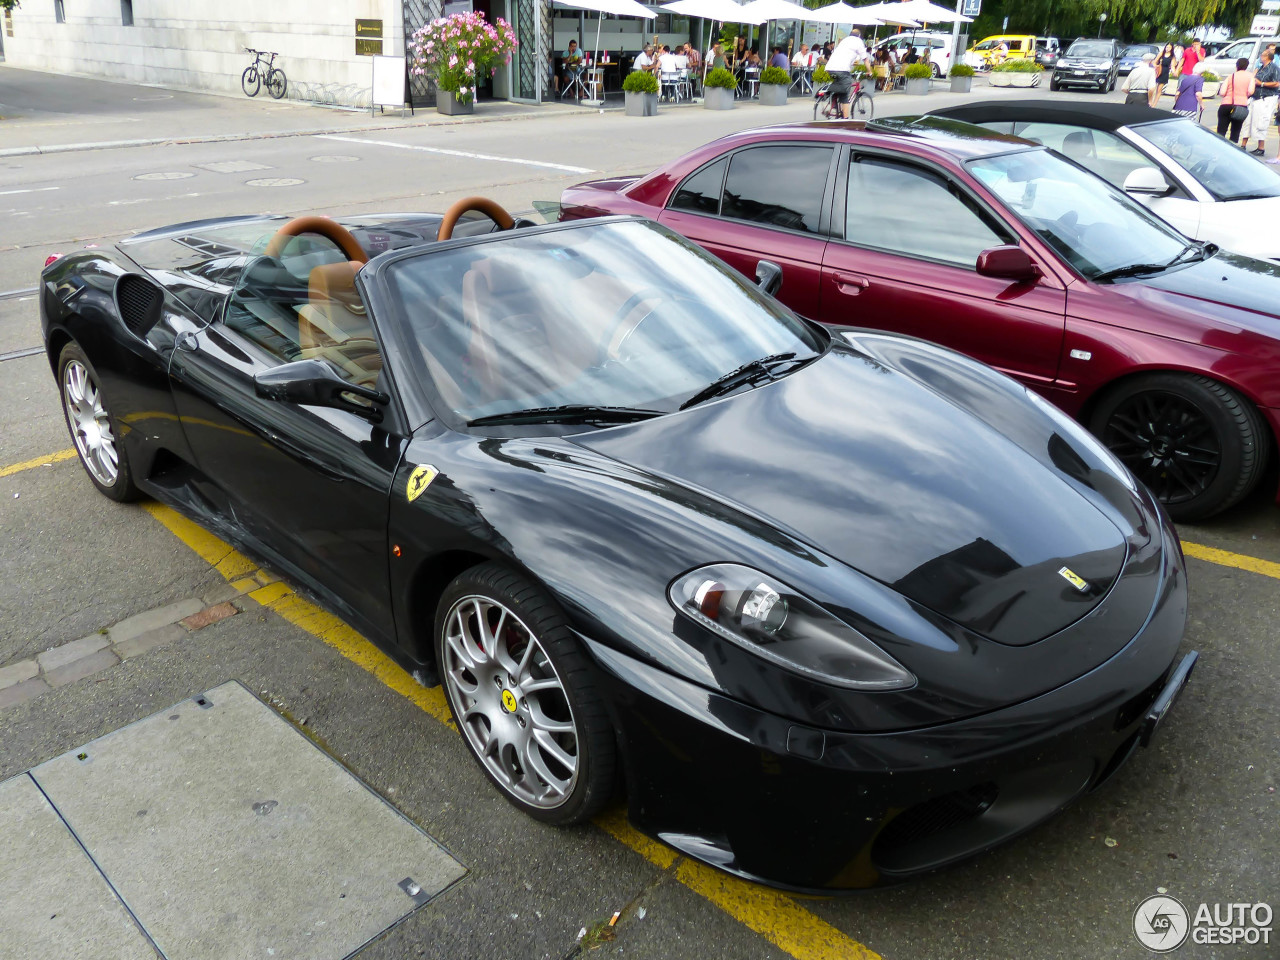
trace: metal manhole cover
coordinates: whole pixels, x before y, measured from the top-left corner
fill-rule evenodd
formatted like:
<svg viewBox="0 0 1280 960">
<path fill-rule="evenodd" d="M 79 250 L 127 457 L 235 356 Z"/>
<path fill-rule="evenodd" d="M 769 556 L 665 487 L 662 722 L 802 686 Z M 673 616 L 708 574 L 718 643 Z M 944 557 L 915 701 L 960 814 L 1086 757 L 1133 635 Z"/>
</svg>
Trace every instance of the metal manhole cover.
<svg viewBox="0 0 1280 960">
<path fill-rule="evenodd" d="M 299 185 L 305 183 L 305 180 L 297 178 L 258 178 L 245 181 L 246 185 L 257 187 L 277 187 Z"/>
<path fill-rule="evenodd" d="M 350 155 L 322 155 L 309 158 L 312 162 L 327 163 L 352 162 L 360 161 L 361 157 Z"/>
<path fill-rule="evenodd" d="M 196 176 L 192 173 L 188 172 L 171 172 L 162 172 L 148 173 L 135 176 L 131 179 L 138 181 L 155 181 L 174 180 L 190 178 Z"/>
</svg>

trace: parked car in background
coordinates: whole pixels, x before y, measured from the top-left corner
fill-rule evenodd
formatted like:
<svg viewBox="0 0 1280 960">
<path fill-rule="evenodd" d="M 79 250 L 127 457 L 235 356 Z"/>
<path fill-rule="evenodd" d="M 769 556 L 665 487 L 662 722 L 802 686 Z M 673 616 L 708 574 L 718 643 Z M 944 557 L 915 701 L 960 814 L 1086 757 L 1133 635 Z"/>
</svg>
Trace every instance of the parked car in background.
<svg viewBox="0 0 1280 960">
<path fill-rule="evenodd" d="M 1208 56 L 1212 57 L 1216 55 L 1221 51 L 1236 42 L 1236 38 L 1231 38 L 1226 40 L 1208 41 L 1202 42 L 1202 46 Z"/>
<path fill-rule="evenodd" d="M 1115 40 L 1081 38 L 1074 41 L 1066 53 L 1059 58 L 1050 79 L 1050 89 L 1054 91 L 1064 88 L 1080 87 L 1101 91 L 1111 91 L 1116 87 L 1119 53 L 1118 45 Z"/>
<path fill-rule="evenodd" d="M 1060 44 L 1057 37 L 1038 37 L 1036 41 L 1036 49 L 1035 60 L 1043 67 L 1051 70 L 1056 64 L 1061 54 Z"/>
<path fill-rule="evenodd" d="M 1036 37 L 1029 35 L 995 35 L 984 39 L 972 47 L 966 55 L 966 62 L 978 69 L 988 69 L 994 64 L 1007 59 L 1034 58 L 1036 47 Z M 1007 48 L 1007 53 L 1002 54 L 1000 48 L 1002 44 Z"/>
<path fill-rule="evenodd" d="M 1141 43 L 1127 45 L 1122 49 L 1117 66 L 1117 72 L 1119 76 L 1126 76 L 1142 61 L 1143 55 L 1148 53 L 1159 56 L 1161 49 L 1160 45 Z"/>
<path fill-rule="evenodd" d="M 1234 504 L 1258 483 L 1280 427 L 1280 267 L 1189 240 L 1121 191 L 1043 146 L 944 117 L 899 117 L 881 121 L 808 123 L 744 131 L 708 144 L 646 176 L 595 181 L 568 188 L 562 196 L 562 219 L 634 212 L 668 224 L 752 278 L 762 257 L 778 263 L 784 272 L 780 298 L 800 314 L 829 323 L 878 327 L 939 342 L 1002 370 L 1080 419 L 1160 498 L 1177 519 L 1203 518 Z"/>
<path fill-rule="evenodd" d="M 1205 59 L 1205 69 L 1225 79 L 1235 71 L 1236 61 L 1241 58 L 1248 59 L 1251 68 L 1258 61 L 1263 50 L 1270 44 L 1279 42 L 1277 37 L 1251 36 L 1234 41 Z"/>
<path fill-rule="evenodd" d="M 979 124 L 991 130 L 1044 143 L 1122 189 L 1192 239 L 1214 242 L 1225 249 L 1261 259 L 1280 261 L 1280 231 L 1242 227 L 1280 222 L 1280 174 L 1275 167 L 1259 163 L 1197 122 L 1146 106 L 1042 99 L 1038 100 L 984 101 L 939 109 L 931 114 Z"/>
<path fill-rule="evenodd" d="M 952 64 L 953 45 L 951 33 L 937 32 L 919 32 L 913 33 L 908 32 L 893 35 L 875 44 L 874 50 L 886 48 L 896 53 L 900 46 L 905 45 L 920 49 L 927 46 L 929 50 L 929 57 L 935 77 L 943 77 L 948 75 Z"/>
</svg>

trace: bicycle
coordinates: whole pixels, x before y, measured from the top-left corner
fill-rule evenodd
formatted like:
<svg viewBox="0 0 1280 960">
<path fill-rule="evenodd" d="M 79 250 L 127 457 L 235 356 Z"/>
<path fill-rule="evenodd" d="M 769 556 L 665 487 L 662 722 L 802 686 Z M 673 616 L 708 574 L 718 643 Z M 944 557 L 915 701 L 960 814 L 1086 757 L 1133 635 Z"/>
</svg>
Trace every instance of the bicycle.
<svg viewBox="0 0 1280 960">
<path fill-rule="evenodd" d="M 854 80 L 849 91 L 850 110 L 848 119 L 869 121 L 873 118 L 874 110 L 873 98 L 862 90 L 862 81 Z M 816 89 L 814 95 L 814 120 L 825 119 L 842 119 L 839 104 L 831 95 L 829 82 Z"/>
<path fill-rule="evenodd" d="M 242 88 L 247 96 L 255 98 L 264 82 L 269 94 L 276 100 L 284 98 L 287 88 L 287 79 L 283 70 L 273 65 L 278 53 L 244 48 L 248 52 L 254 55 L 254 62 L 242 73 Z"/>
</svg>

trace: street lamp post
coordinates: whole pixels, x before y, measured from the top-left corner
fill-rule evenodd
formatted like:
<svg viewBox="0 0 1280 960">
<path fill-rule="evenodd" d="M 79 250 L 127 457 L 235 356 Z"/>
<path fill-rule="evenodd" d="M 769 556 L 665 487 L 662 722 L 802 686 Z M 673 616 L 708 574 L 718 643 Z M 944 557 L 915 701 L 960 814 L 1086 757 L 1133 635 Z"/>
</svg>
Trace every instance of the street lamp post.
<svg viewBox="0 0 1280 960">
<path fill-rule="evenodd" d="M 1100 38 L 1104 22 L 1106 21 L 1107 17 L 1107 13 L 1104 11 L 1099 14 L 1098 19 L 1099 21 L 1098 38 Z"/>
</svg>

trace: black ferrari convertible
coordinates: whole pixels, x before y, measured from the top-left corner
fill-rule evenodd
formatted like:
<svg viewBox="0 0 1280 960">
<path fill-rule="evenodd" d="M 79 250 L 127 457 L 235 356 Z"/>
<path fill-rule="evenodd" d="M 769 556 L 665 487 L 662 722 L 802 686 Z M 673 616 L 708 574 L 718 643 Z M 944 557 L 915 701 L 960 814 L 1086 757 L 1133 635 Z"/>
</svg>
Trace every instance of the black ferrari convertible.
<svg viewBox="0 0 1280 960">
<path fill-rule="evenodd" d="M 92 484 L 117 501 L 147 495 L 173 505 L 303 585 L 420 676 L 438 675 L 468 747 L 498 790 L 527 814 L 560 825 L 588 819 L 622 785 L 635 826 L 689 855 L 741 876 L 801 891 L 833 892 L 901 879 L 966 857 L 1025 831 L 1108 779 L 1153 734 L 1196 660 L 1178 653 L 1186 618 L 1185 572 L 1177 537 L 1154 499 L 1079 425 L 1011 380 L 944 348 L 904 337 L 808 323 L 771 298 L 781 271 L 764 262 L 756 285 L 661 225 L 625 216 L 536 227 L 477 197 L 445 213 L 353 219 L 246 217 L 179 224 L 57 259 L 44 268 L 40 300 L 45 342 L 75 444 Z"/>
</svg>

